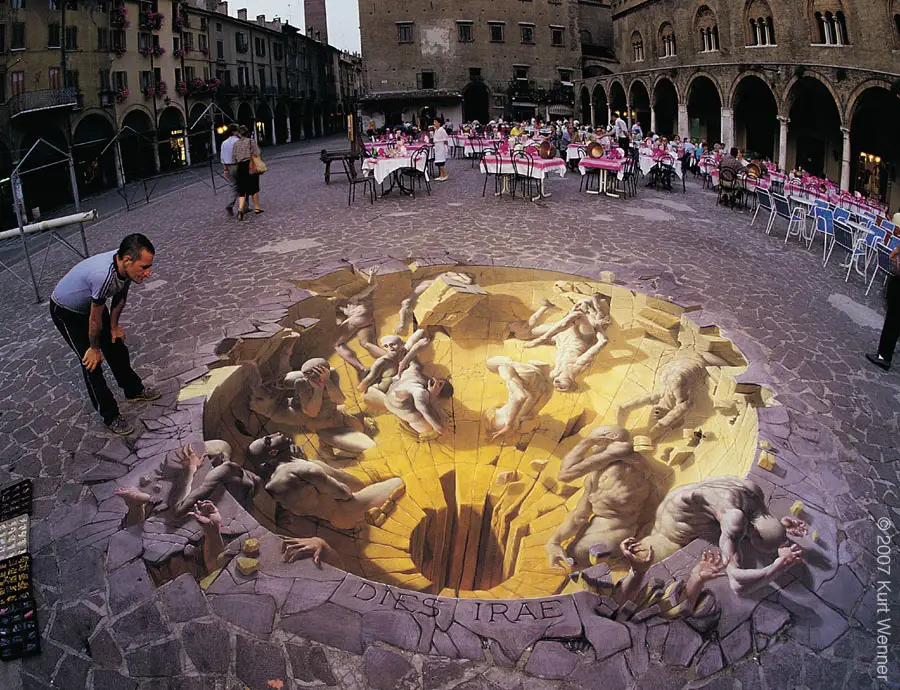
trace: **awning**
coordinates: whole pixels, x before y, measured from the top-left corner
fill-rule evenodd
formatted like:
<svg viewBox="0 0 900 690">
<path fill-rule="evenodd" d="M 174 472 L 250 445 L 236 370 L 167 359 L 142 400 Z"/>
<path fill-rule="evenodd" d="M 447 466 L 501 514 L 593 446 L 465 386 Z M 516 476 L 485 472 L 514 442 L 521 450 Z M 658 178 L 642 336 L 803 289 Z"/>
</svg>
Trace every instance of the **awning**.
<svg viewBox="0 0 900 690">
<path fill-rule="evenodd" d="M 550 105 L 547 112 L 551 115 L 556 115 L 561 116 L 568 117 L 573 115 L 573 108 L 570 106 L 560 104 Z"/>
</svg>

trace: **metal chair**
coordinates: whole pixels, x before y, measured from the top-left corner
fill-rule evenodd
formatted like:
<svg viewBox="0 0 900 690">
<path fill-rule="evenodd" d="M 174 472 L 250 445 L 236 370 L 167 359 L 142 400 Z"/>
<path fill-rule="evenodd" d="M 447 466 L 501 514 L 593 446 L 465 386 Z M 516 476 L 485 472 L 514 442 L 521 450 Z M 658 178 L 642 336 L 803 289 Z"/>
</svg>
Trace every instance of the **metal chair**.
<svg viewBox="0 0 900 690">
<path fill-rule="evenodd" d="M 885 283 L 894 270 L 890 256 L 891 252 L 900 245 L 900 238 L 894 237 L 890 237 L 887 244 L 879 243 L 876 248 L 876 254 L 877 260 L 875 269 L 867 287 L 866 294 L 868 295 L 876 277 L 880 272 L 884 274 Z"/>
<path fill-rule="evenodd" d="M 483 188 L 483 198 L 486 194 L 488 179 L 493 175 L 495 182 L 495 196 L 502 196 L 503 190 L 503 179 L 505 176 L 501 171 L 502 167 L 502 163 L 499 152 L 495 149 L 484 149 L 481 163 L 484 167 L 485 171 L 485 178 Z"/>
<path fill-rule="evenodd" d="M 769 191 L 761 188 L 757 187 L 756 195 L 757 203 L 755 211 L 751 220 L 751 226 L 753 225 L 761 208 L 765 210 L 768 216 L 767 221 L 767 230 L 774 212 L 773 203 Z"/>
<path fill-rule="evenodd" d="M 854 239 L 852 229 L 843 222 L 835 219 L 833 223 L 834 237 L 832 242 L 828 250 L 823 266 L 827 266 L 835 246 L 840 247 L 848 252 L 848 256 L 852 256 L 854 252 Z M 847 273 L 845 277 L 845 283 L 849 278 L 849 271 L 853 264 L 849 261 L 847 267 Z"/>
<path fill-rule="evenodd" d="M 519 151 L 512 154 L 512 162 L 514 173 L 512 184 L 512 196 L 515 197 L 517 188 L 521 183 L 523 196 L 533 200 L 540 194 L 539 183 L 541 182 L 533 177 L 534 163 L 533 156 L 525 151 Z M 537 192 L 534 191 L 537 184 Z"/>
<path fill-rule="evenodd" d="M 374 176 L 365 171 L 358 173 L 354 167 L 350 167 L 347 172 L 349 182 L 348 197 L 348 207 L 355 199 L 356 189 L 358 185 L 363 185 L 363 194 L 368 193 L 372 205 L 377 197 Z"/>
<path fill-rule="evenodd" d="M 718 205 L 722 203 L 723 196 L 726 196 L 725 191 L 731 191 L 733 196 L 736 192 L 736 188 L 737 176 L 734 170 L 730 168 L 725 168 L 719 167 L 719 186 L 716 204 Z M 733 207 L 734 202 L 732 197 L 731 203 Z"/>
<path fill-rule="evenodd" d="M 788 225 L 785 237 L 785 244 L 790 236 L 794 233 L 795 228 L 797 228 L 797 234 L 802 234 L 802 230 L 805 214 L 801 208 L 796 208 L 791 211 L 790 205 L 786 197 L 782 195 L 772 192 L 771 196 L 773 203 L 773 212 L 766 230 L 766 235 L 770 234 L 775 222 L 776 218 L 780 217 L 788 221 Z"/>
<path fill-rule="evenodd" d="M 420 186 L 424 183 L 428 195 L 430 196 L 430 187 L 429 176 L 427 170 L 429 159 L 433 152 L 432 147 L 422 147 L 410 157 L 411 165 L 401 168 L 398 172 L 398 177 L 401 191 L 409 194 L 415 199 L 415 190 L 417 181 Z M 405 181 L 409 181 L 409 186 L 405 185 Z"/>
<path fill-rule="evenodd" d="M 834 219 L 832 210 L 818 206 L 814 206 L 813 211 L 815 222 L 815 231 L 811 233 L 807 249 L 811 248 L 815 238 L 818 234 L 822 234 L 824 239 L 823 248 L 823 266 L 831 243 L 832 245 L 835 237 L 834 232 Z"/>
</svg>

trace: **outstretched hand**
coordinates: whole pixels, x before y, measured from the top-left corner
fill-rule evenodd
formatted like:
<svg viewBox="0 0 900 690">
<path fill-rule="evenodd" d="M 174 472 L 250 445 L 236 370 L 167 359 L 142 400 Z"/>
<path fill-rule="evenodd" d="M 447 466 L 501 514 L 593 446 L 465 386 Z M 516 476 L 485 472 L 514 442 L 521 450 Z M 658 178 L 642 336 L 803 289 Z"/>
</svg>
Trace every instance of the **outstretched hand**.
<svg viewBox="0 0 900 690">
<path fill-rule="evenodd" d="M 549 567 L 552 569 L 566 569 L 575 566 L 575 560 L 567 556 L 566 552 L 560 544 L 549 543 L 545 546 L 549 559 Z"/>
<path fill-rule="evenodd" d="M 783 526 L 784 526 L 787 534 L 796 537 L 802 537 L 808 535 L 808 524 L 804 521 L 790 516 L 786 516 L 780 519 Z"/>
<path fill-rule="evenodd" d="M 706 582 L 725 575 L 727 566 L 729 561 L 723 558 L 721 551 L 711 549 L 707 549 L 703 553 L 695 565 L 691 572 L 691 577 L 695 578 L 701 582 Z"/>
<path fill-rule="evenodd" d="M 194 510 L 188 512 L 188 515 L 193 518 L 204 528 L 215 527 L 217 530 L 221 525 L 222 517 L 214 503 L 208 500 L 203 500 L 194 504 Z"/>
<path fill-rule="evenodd" d="M 648 547 L 644 556 L 639 555 L 645 549 L 640 542 L 635 538 L 629 537 L 621 542 L 620 547 L 623 556 L 635 572 L 639 572 L 646 569 L 652 561 L 654 555 L 652 546 Z"/>
<path fill-rule="evenodd" d="M 315 565 L 320 565 L 323 550 L 327 547 L 327 543 L 322 539 L 318 537 L 313 537 L 309 538 L 291 538 L 283 539 L 282 544 L 283 561 L 287 563 L 294 562 L 299 559 L 311 557 Z"/>
<path fill-rule="evenodd" d="M 803 562 L 803 552 L 800 546 L 790 543 L 786 543 L 778 549 L 778 554 L 781 564 L 785 569 L 789 568 L 795 564 Z"/>
<path fill-rule="evenodd" d="M 198 456 L 197 454 L 189 444 L 183 447 L 178 456 L 183 469 L 188 470 L 197 470 L 202 464 L 202 457 Z"/>
</svg>

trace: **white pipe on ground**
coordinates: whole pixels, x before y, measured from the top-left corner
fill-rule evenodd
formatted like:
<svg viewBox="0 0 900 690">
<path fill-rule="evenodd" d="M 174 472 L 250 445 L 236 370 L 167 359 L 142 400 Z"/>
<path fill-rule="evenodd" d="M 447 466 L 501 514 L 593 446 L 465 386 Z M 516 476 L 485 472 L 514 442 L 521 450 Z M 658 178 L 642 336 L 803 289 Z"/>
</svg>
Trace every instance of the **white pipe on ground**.
<svg viewBox="0 0 900 690">
<path fill-rule="evenodd" d="M 25 234 L 32 234 L 38 232 L 57 228 L 73 224 L 97 220 L 99 216 L 97 209 L 92 210 L 29 224 L 24 226 L 23 230 Z M 3 240 L 19 236 L 20 232 L 19 228 L 15 228 L 0 232 L 0 240 Z"/>
</svg>

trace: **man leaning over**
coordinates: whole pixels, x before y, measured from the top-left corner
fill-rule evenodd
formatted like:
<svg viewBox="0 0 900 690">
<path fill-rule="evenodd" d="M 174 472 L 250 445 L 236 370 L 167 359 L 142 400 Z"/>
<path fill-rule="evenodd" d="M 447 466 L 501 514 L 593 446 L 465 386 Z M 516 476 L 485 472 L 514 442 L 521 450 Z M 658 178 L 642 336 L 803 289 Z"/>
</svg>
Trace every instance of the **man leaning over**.
<svg viewBox="0 0 900 690">
<path fill-rule="evenodd" d="M 126 399 L 136 402 L 154 400 L 162 396 L 159 391 L 145 386 L 131 366 L 123 328 L 119 324 L 131 283 L 141 283 L 150 275 L 154 254 L 154 246 L 144 235 L 137 233 L 126 236 L 118 249 L 93 256 L 78 263 L 59 282 L 51 295 L 50 306 L 51 318 L 67 343 L 79 357 L 85 382 L 91 402 L 100 413 L 106 425 L 116 434 L 124 436 L 134 432 L 131 424 L 123 417 L 102 373 L 101 362 L 106 359 L 118 385 L 122 388 Z M 112 302 L 107 309 L 107 299 Z"/>
</svg>

